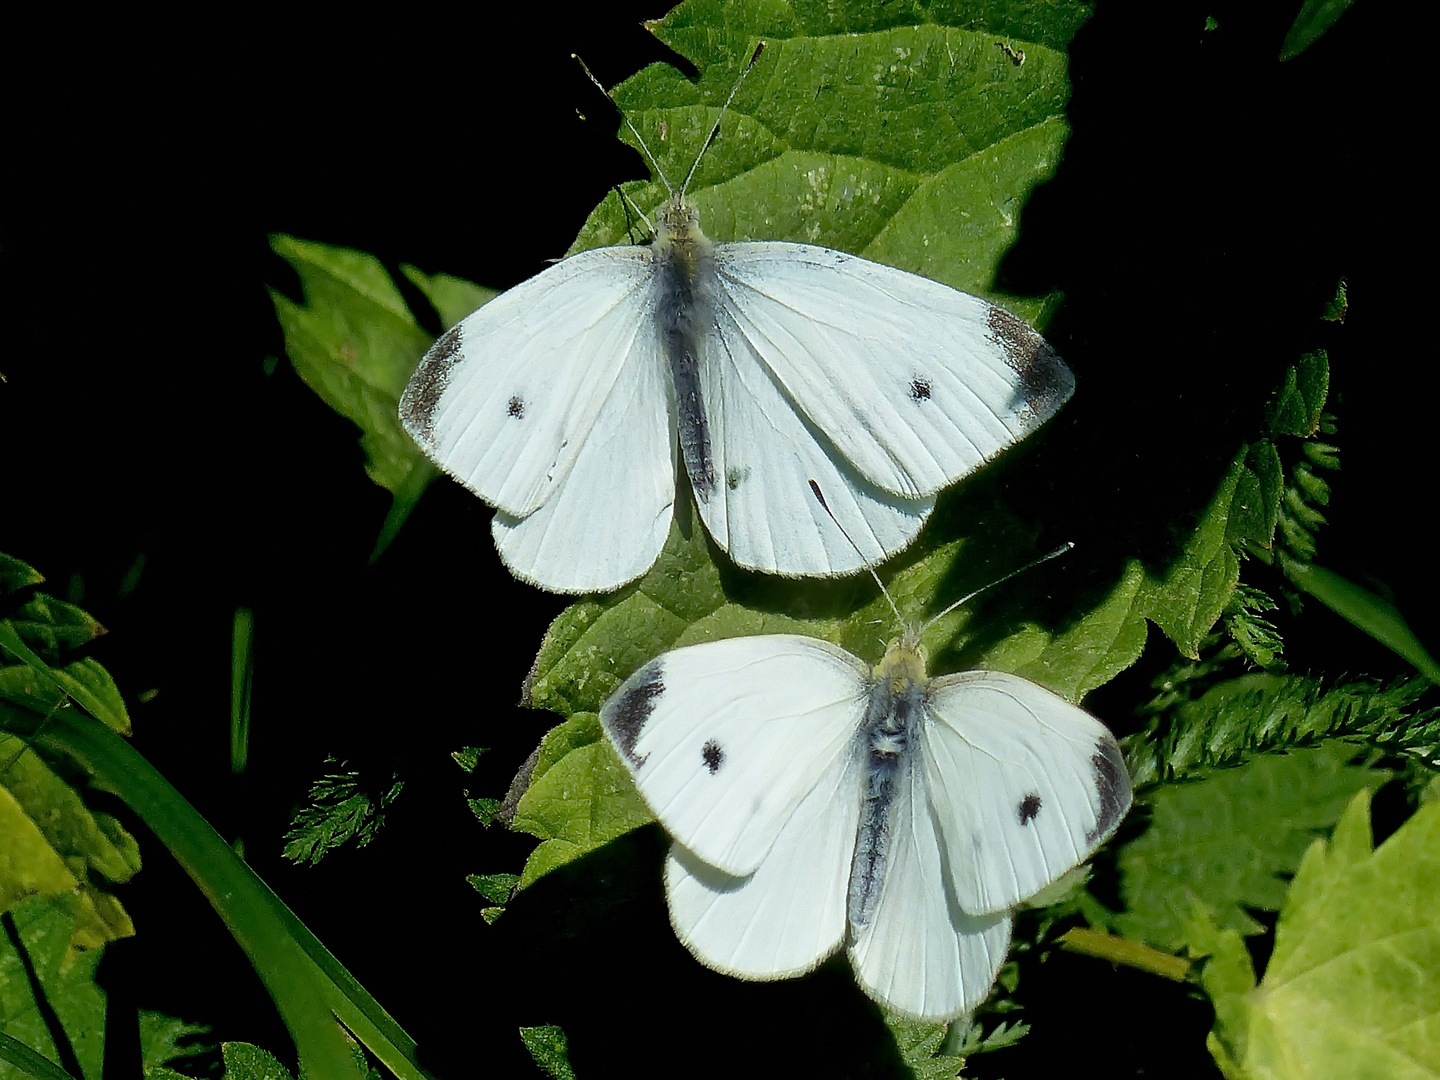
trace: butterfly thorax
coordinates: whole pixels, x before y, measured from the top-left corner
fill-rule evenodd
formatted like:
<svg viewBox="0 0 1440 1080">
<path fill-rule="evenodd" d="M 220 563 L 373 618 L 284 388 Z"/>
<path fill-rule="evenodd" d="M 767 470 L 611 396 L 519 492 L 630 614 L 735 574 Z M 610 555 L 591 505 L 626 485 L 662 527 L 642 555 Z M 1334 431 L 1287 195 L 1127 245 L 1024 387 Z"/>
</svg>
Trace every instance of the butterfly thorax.
<svg viewBox="0 0 1440 1080">
<path fill-rule="evenodd" d="M 698 343 L 706 334 L 713 333 L 714 246 L 699 229 L 697 210 L 678 196 L 664 203 L 657 215 L 657 231 L 652 249 L 656 264 L 655 310 L 663 349 L 670 368 L 675 392 L 678 438 L 688 474 L 698 501 L 707 502 L 715 490 L 714 466 L 699 370 Z"/>
<path fill-rule="evenodd" d="M 884 659 L 874 669 L 865 718 L 857 737 L 858 752 L 862 754 L 863 795 L 855 855 L 852 863 L 848 895 L 848 912 L 853 929 L 868 925 L 884 880 L 893 831 L 892 819 L 897 795 L 908 783 L 914 755 L 909 752 L 924 722 L 927 690 L 923 654 L 908 634 L 890 647 Z"/>
</svg>

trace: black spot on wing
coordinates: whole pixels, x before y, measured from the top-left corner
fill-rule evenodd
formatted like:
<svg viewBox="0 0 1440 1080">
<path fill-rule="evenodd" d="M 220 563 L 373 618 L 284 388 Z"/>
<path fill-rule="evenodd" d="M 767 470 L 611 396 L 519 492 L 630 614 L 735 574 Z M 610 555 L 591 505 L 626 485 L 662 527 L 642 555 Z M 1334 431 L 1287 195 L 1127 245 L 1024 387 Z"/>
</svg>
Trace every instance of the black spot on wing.
<svg viewBox="0 0 1440 1080">
<path fill-rule="evenodd" d="M 729 489 L 733 491 L 737 489 L 743 481 L 748 478 L 750 471 L 748 466 L 743 468 L 734 466 L 730 466 L 726 472 L 726 482 Z"/>
<path fill-rule="evenodd" d="M 659 699 L 666 692 L 661 662 L 657 658 L 632 675 L 604 708 L 602 717 L 607 730 L 626 759 L 637 770 L 643 766 L 648 755 L 636 755 L 635 747 Z"/>
<path fill-rule="evenodd" d="M 1028 824 L 1037 817 L 1042 807 L 1042 801 L 1039 794 L 1033 792 L 1026 795 L 1017 806 L 1017 813 L 1019 824 L 1023 826 Z"/>
<path fill-rule="evenodd" d="M 1073 376 L 1061 358 L 1045 340 L 1022 320 L 1001 308 L 992 305 L 986 313 L 990 339 L 1001 347 L 1006 363 L 1020 377 L 1025 403 L 1041 418 L 1047 417 L 1069 398 L 1074 388 Z"/>
<path fill-rule="evenodd" d="M 724 752 L 720 745 L 713 738 L 706 741 L 702 749 L 702 759 L 711 775 L 717 774 L 724 761 Z"/>
<path fill-rule="evenodd" d="M 1086 843 L 1094 844 L 1112 832 L 1128 810 L 1131 802 L 1131 784 L 1129 774 L 1119 747 L 1111 737 L 1097 741 L 1091 760 L 1093 785 L 1095 789 L 1097 821 L 1095 827 L 1086 833 Z"/>
<path fill-rule="evenodd" d="M 462 340 L 461 326 L 457 325 L 444 333 L 432 346 L 417 366 L 402 396 L 400 414 L 405 427 L 417 440 L 426 443 L 433 442 L 433 426 L 434 414 L 448 384 L 451 373 L 458 359 Z"/>
<path fill-rule="evenodd" d="M 929 380 L 922 377 L 916 377 L 910 382 L 909 393 L 912 401 L 918 403 L 931 399 L 931 384 Z"/>
<path fill-rule="evenodd" d="M 512 418 L 517 419 L 523 418 L 525 407 L 525 403 L 523 399 L 516 394 L 509 399 L 507 406 L 507 415 Z"/>
</svg>

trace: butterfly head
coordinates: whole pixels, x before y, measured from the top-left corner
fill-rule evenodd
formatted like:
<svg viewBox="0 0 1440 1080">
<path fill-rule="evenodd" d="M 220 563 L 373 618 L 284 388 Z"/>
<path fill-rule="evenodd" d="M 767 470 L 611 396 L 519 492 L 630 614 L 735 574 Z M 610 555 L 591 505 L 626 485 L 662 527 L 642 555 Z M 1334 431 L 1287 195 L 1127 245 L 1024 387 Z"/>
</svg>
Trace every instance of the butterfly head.
<svg viewBox="0 0 1440 1080">
<path fill-rule="evenodd" d="M 682 193 L 670 197 L 660 208 L 656 216 L 656 243 L 661 244 L 690 245 L 705 243 L 705 238 L 699 227 L 699 216 L 696 207 L 687 201 Z"/>
<path fill-rule="evenodd" d="M 873 672 L 876 682 L 883 680 L 889 683 L 891 692 L 900 697 L 912 686 L 921 684 L 926 680 L 927 656 L 920 642 L 920 627 L 910 626 L 896 639 L 890 643 L 884 656 Z"/>
</svg>

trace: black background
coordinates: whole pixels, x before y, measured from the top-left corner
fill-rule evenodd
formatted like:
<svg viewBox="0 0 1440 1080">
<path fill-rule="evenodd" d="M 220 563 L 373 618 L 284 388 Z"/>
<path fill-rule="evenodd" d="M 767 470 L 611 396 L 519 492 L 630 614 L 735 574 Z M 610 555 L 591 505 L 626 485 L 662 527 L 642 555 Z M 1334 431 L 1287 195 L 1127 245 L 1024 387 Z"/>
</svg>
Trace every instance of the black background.
<svg viewBox="0 0 1440 1080">
<path fill-rule="evenodd" d="M 581 1077 L 624 1066 L 641 1074 L 845 1075 L 861 1070 L 879 1022 L 839 964 L 802 983 L 746 986 L 703 971 L 667 936 L 660 890 L 623 860 L 637 849 L 658 868 L 662 841 L 648 830 L 544 884 L 489 928 L 464 874 L 519 869 L 530 840 L 480 828 L 466 808 L 451 749 L 490 745 L 470 790 L 496 796 L 552 718 L 515 707 L 535 646 L 563 602 L 509 580 L 493 552 L 486 507 L 449 483 L 436 484 L 379 563 L 366 561 L 390 497 L 366 479 L 354 427 L 325 408 L 284 362 L 267 377 L 262 360 L 283 350 L 265 284 L 298 294 L 294 273 L 268 250 L 267 234 L 282 231 L 506 288 L 560 256 L 610 183 L 644 173 L 568 55 L 578 51 L 608 85 L 668 53 L 638 25 L 661 8 L 627 3 L 564 16 L 537 9 L 459 13 L 410 4 L 375 16 L 268 9 L 163 18 L 126 11 L 87 21 L 7 15 L 0 267 L 5 308 L 0 393 L 0 549 L 31 562 L 112 631 L 92 647 L 132 703 L 136 746 L 183 791 L 413 1036 L 440 1076 L 531 1074 L 515 1026 L 565 1023 Z M 1424 641 L 1439 642 L 1432 569 L 1434 355 L 1430 332 L 1431 183 L 1418 154 L 1422 73 L 1383 4 L 1361 2 L 1299 60 L 1276 61 L 1295 3 L 1104 5 L 1073 41 L 1071 135 L 1057 178 L 1034 193 L 1001 280 L 1013 292 L 1066 294 L 1048 335 L 1077 373 L 1078 391 L 1036 455 L 1046 480 L 1018 497 L 1057 539 L 1075 538 L 1102 569 L 1130 551 L 1164 558 L 1187 511 L 1203 504 L 1233 448 L 1256 434 L 1265 394 L 1304 349 L 1329 347 L 1343 461 L 1319 561 L 1396 599 Z M 256 978 L 200 896 L 139 825 L 146 867 L 121 893 L 139 936 L 110 947 L 101 975 L 114 1000 L 175 1013 L 288 1056 L 288 1040 Z M 1037 1031 L 1020 1048 L 974 1064 L 977 1075 L 1037 1076 L 1050 1055 L 1105 1063 L 1107 1074 L 1214 1075 L 1202 1045 L 1209 1007 L 1147 976 L 1057 954 L 1023 999 Z M 328 751 L 380 779 L 397 769 L 408 785 L 377 842 L 301 870 L 279 859 L 280 835 Z M 1292 670 L 1403 675 L 1407 665 L 1314 603 L 1284 625 Z M 230 618 L 242 604 L 257 612 L 251 769 L 228 774 Z M 1090 702 L 1122 734 L 1164 645 Z M 1350 318 L 1340 327 L 1316 318 L 1341 273 L 1350 281 Z M 139 587 L 122 597 L 119 582 L 141 555 Z"/>
</svg>

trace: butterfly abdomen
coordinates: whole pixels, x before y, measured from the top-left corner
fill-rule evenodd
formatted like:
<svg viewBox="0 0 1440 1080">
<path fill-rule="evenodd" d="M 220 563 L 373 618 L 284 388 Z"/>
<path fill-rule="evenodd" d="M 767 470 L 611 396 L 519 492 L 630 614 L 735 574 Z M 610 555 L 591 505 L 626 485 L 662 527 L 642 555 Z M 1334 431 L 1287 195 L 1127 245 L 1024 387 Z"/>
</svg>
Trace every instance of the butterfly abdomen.
<svg viewBox="0 0 1440 1080">
<path fill-rule="evenodd" d="M 653 247 L 656 264 L 656 295 L 655 310 L 663 348 L 670 367 L 676 398 L 678 435 L 689 478 L 699 500 L 706 502 L 715 491 L 715 473 L 698 360 L 698 343 L 715 321 L 712 313 L 715 275 L 713 245 L 701 233 L 689 208 L 681 206 L 676 213 L 661 216 L 661 229 Z"/>
<path fill-rule="evenodd" d="M 847 908 L 853 933 L 869 923 L 883 885 L 893 833 L 892 822 L 896 793 L 904 788 L 913 757 L 909 752 L 924 710 L 924 684 L 883 673 L 873 684 L 865 721 L 857 736 L 864 756 L 864 786 L 856 848 L 851 868 Z"/>
</svg>

